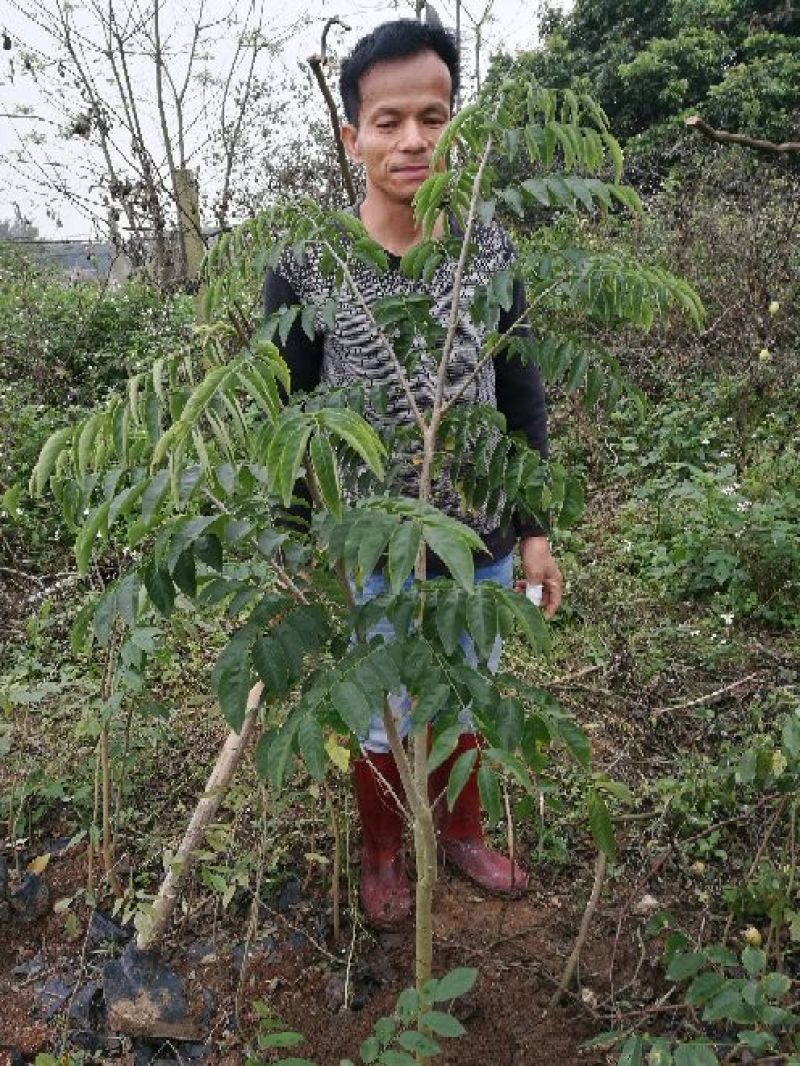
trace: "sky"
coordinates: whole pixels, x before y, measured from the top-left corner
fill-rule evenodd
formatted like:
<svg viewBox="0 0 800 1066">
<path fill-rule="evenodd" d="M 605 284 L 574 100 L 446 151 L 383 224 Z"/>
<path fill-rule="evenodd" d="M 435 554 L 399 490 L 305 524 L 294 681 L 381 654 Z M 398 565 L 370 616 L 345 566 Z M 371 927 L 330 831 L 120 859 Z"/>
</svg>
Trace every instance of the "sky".
<svg viewBox="0 0 800 1066">
<path fill-rule="evenodd" d="M 0 219 L 13 219 L 17 207 L 49 239 L 94 237 L 92 218 L 80 205 L 97 195 L 85 142 L 62 134 L 71 117 L 54 76 L 59 53 L 47 29 L 55 21 L 42 16 L 42 5 L 36 0 L 0 0 L 0 33 L 9 37 L 13 48 L 0 50 Z M 205 0 L 205 18 L 221 19 L 231 12 L 242 21 L 248 13 L 276 45 L 274 52 L 260 55 L 255 72 L 279 84 L 301 65 L 308 55 L 318 50 L 324 20 L 338 14 L 350 30 L 332 29 L 331 44 L 338 55 L 346 54 L 359 37 L 384 20 L 415 14 L 413 0 L 354 3 L 314 0 Z M 537 44 L 537 5 L 516 0 L 462 0 L 462 58 L 465 84 L 469 85 L 474 73 L 475 24 L 483 17 L 482 48 L 484 73 L 491 53 L 500 49 L 512 52 L 533 47 Z M 200 0 L 162 0 L 162 32 L 174 51 L 176 67 L 188 52 L 187 29 Z M 235 33 L 222 25 L 208 37 L 211 43 L 203 57 L 204 68 L 213 76 L 223 76 L 233 58 Z M 71 5 L 87 51 L 99 54 L 103 41 L 90 14 L 94 0 Z M 151 67 L 133 57 L 131 72 L 136 94 L 144 101 L 153 97 Z M 200 144 L 204 137 L 204 112 L 201 106 L 192 113 L 188 141 Z M 37 174 L 57 175 L 59 184 L 68 189 L 72 201 L 44 190 Z M 455 0 L 432 0 L 444 25 L 455 25 Z M 133 9 L 151 9 L 148 0 L 114 0 L 115 9 L 128 13 Z M 43 76 L 35 77 L 24 68 L 26 49 L 46 68 Z M 18 116 L 20 108 L 28 109 L 36 118 Z M 53 13 L 63 0 L 47 0 Z M 25 16 L 24 9 L 33 12 L 38 24 Z M 155 118 L 150 133 L 157 138 Z"/>
</svg>

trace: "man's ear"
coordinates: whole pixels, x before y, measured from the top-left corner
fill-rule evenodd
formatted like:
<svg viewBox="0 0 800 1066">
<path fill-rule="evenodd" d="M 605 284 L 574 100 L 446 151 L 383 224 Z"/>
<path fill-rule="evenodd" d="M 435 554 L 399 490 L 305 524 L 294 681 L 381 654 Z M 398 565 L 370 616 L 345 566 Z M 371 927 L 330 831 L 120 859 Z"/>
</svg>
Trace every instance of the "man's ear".
<svg viewBox="0 0 800 1066">
<path fill-rule="evenodd" d="M 347 122 L 343 122 L 340 127 L 340 134 L 342 142 L 349 157 L 355 162 L 361 162 L 361 157 L 357 146 L 358 132 L 357 127 Z"/>
</svg>

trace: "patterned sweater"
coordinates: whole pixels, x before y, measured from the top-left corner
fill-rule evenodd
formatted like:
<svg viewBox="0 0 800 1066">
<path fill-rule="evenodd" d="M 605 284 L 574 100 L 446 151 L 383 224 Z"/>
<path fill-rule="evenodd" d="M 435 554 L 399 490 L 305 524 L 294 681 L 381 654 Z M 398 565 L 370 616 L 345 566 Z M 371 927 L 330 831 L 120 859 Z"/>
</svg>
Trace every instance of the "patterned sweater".
<svg viewBox="0 0 800 1066">
<path fill-rule="evenodd" d="M 379 430 L 384 421 L 400 426 L 413 425 L 413 415 L 390 360 L 367 316 L 347 288 L 335 291 L 333 278 L 320 272 L 318 254 L 309 249 L 301 264 L 287 251 L 276 270 L 267 271 L 264 289 L 264 305 L 267 316 L 284 307 L 337 300 L 332 327 L 317 317 L 314 340 L 308 338 L 297 317 L 281 349 L 291 371 L 292 391 L 309 391 L 318 385 L 384 387 L 386 398 L 385 412 L 367 411 L 367 416 Z M 543 387 L 536 367 L 503 353 L 483 366 L 457 402 L 492 405 L 505 415 L 508 431 L 522 431 L 532 447 L 547 456 L 547 414 Z M 468 311 L 477 287 L 486 284 L 494 274 L 513 265 L 515 253 L 507 234 L 497 223 L 476 226 L 473 237 L 477 252 L 468 264 L 462 284 L 461 311 L 453 352 L 448 367 L 444 396 L 454 395 L 476 369 L 486 332 L 485 326 L 472 322 Z M 386 296 L 424 293 L 432 298 L 431 314 L 443 327 L 448 323 L 456 262 L 447 256 L 439 266 L 429 284 L 405 278 L 399 271 L 400 257 L 389 254 L 389 269 L 381 274 L 358 262 L 351 271 L 368 306 Z M 514 520 L 513 527 L 501 528 L 484 513 L 464 515 L 445 468 L 433 488 L 433 502 L 480 533 L 493 560 L 511 552 L 516 538 L 542 533 L 540 526 Z M 408 377 L 417 404 L 422 411 L 432 406 L 437 372 L 435 361 L 422 349 Z M 508 332 L 526 308 L 522 283 L 515 282 L 511 309 L 500 314 L 499 332 Z M 416 495 L 417 464 L 410 453 L 396 485 L 398 495 Z M 524 334 L 528 328 L 519 325 L 514 332 Z M 411 444 L 409 453 L 421 446 Z"/>
</svg>

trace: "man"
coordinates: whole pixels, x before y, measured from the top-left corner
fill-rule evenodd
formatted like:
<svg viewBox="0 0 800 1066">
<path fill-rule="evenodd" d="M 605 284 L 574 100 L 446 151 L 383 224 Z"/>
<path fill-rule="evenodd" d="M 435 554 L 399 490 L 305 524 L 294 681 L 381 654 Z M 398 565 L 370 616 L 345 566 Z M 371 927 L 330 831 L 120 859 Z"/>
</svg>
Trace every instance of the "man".
<svg viewBox="0 0 800 1066">
<path fill-rule="evenodd" d="M 420 286 L 399 275 L 399 258 L 421 239 L 412 208 L 413 195 L 428 175 L 433 148 L 449 120 L 458 82 L 458 52 L 448 32 L 407 19 L 382 25 L 358 43 L 342 67 L 340 85 L 347 120 L 340 133 L 350 158 L 365 169 L 367 195 L 355 211 L 371 237 L 389 253 L 390 269 L 383 275 L 360 270 L 361 286 L 368 303 L 388 295 L 420 291 Z M 398 923 L 409 913 L 411 896 L 402 861 L 403 818 L 392 795 L 402 795 L 402 785 L 377 713 L 353 771 L 363 835 L 361 897 L 367 920 L 384 927 Z M 397 425 L 411 425 L 413 415 L 368 319 L 346 293 L 340 295 L 334 326 L 319 324 L 314 341 L 309 341 L 296 321 L 282 351 L 291 371 L 293 390 L 309 390 L 318 385 L 386 385 L 391 389 L 387 416 Z M 454 866 L 490 891 L 511 894 L 525 887 L 525 871 L 484 843 L 476 778 L 477 762 L 451 813 L 437 803 L 437 833 L 442 852 Z M 489 558 L 476 558 L 476 580 L 494 580 L 511 585 L 513 544 L 518 540 L 525 583 L 542 586 L 544 616 L 551 618 L 561 602 L 561 577 L 542 530 L 528 523 L 498 530 L 487 517 L 470 519 L 489 549 Z M 541 381 L 535 368 L 503 356 L 477 374 L 460 402 L 494 404 L 505 416 L 509 430 L 523 431 L 544 457 L 547 449 L 546 409 Z M 269 271 L 265 285 L 265 313 L 298 303 L 319 302 L 332 294 L 332 280 L 323 275 L 313 254 L 301 265 L 287 254 L 277 272 Z M 465 293 L 514 261 L 513 247 L 499 225 L 477 226 L 474 237 L 480 252 L 470 263 L 463 282 Z M 448 386 L 455 392 L 476 367 L 485 330 L 463 316 Z M 447 315 L 452 294 L 454 262 L 447 260 L 424 290 L 434 297 L 434 314 Z M 436 366 L 424 353 L 411 379 L 419 408 L 431 407 Z M 431 776 L 431 798 L 442 795 L 455 759 L 478 744 L 468 725 L 450 759 Z M 458 516 L 458 497 L 445 477 L 434 489 L 434 502 Z M 501 317 L 500 330 L 508 332 L 525 310 L 524 291 L 517 282 L 511 310 Z M 408 731 L 408 701 L 401 693 L 390 701 L 402 735 Z M 386 588 L 381 574 L 375 574 L 360 593 L 362 601 Z M 467 644 L 466 657 L 475 653 Z"/>
</svg>

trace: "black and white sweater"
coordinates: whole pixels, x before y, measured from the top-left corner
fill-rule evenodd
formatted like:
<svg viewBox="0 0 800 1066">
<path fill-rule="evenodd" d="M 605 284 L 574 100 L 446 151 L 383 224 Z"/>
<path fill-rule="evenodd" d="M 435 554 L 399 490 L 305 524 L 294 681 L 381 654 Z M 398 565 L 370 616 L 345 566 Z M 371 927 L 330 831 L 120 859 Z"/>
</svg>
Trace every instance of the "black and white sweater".
<svg viewBox="0 0 800 1066">
<path fill-rule="evenodd" d="M 333 278 L 320 272 L 318 255 L 310 248 L 300 264 L 289 251 L 284 255 L 277 270 L 268 270 L 263 291 L 266 315 L 293 305 L 322 304 L 333 297 L 337 303 L 333 329 L 318 316 L 313 341 L 306 335 L 297 317 L 281 350 L 291 372 L 292 391 L 309 391 L 318 385 L 384 387 L 387 400 L 385 414 L 367 413 L 372 422 L 412 425 L 413 416 L 394 369 L 369 319 L 347 288 L 335 291 Z M 547 412 L 542 382 L 535 366 L 503 354 L 484 364 L 457 402 L 495 406 L 505 416 L 509 431 L 522 431 L 531 446 L 547 457 Z M 485 327 L 472 321 L 468 311 L 478 286 L 487 284 L 494 274 L 513 265 L 515 252 L 506 232 L 497 224 L 477 225 L 474 232 L 475 254 L 468 263 L 461 291 L 461 312 L 454 347 L 447 374 L 445 396 L 454 394 L 476 370 L 485 336 Z M 449 318 L 456 262 L 447 256 L 427 285 L 408 279 L 399 272 L 400 257 L 389 254 L 389 270 L 381 274 L 358 262 L 352 266 L 354 280 L 369 306 L 383 297 L 423 292 L 433 299 L 431 314 L 445 327 Z M 511 551 L 516 538 L 541 533 L 540 526 L 515 521 L 512 528 L 497 528 L 490 515 L 461 513 L 458 496 L 445 472 L 434 487 L 434 504 L 470 525 L 481 535 L 493 560 Z M 436 364 L 423 350 L 408 378 L 417 404 L 421 410 L 432 407 L 436 378 Z M 500 316 L 499 332 L 509 332 L 525 310 L 525 295 L 521 282 L 514 283 L 512 306 Z M 409 462 L 405 479 L 401 478 L 397 494 L 414 495 L 415 465 Z M 528 332 L 525 326 L 516 326 L 516 333 Z"/>
</svg>

